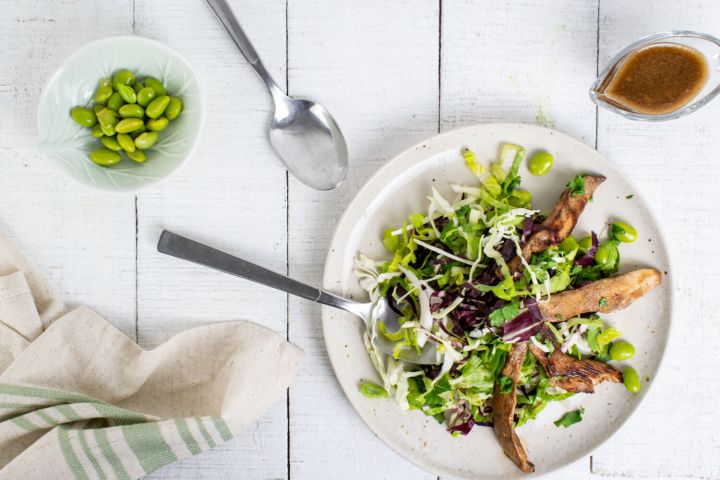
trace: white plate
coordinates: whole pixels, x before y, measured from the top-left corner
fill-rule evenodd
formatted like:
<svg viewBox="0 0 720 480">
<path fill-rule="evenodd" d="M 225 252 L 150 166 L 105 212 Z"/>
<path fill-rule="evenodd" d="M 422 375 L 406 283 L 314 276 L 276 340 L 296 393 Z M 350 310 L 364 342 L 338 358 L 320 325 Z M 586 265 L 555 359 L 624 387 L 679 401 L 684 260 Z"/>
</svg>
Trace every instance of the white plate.
<svg viewBox="0 0 720 480">
<path fill-rule="evenodd" d="M 671 285 L 666 248 L 657 224 L 641 195 L 613 164 L 588 146 L 560 132 L 526 124 L 482 124 L 439 135 L 407 150 L 386 164 L 359 192 L 341 219 L 332 241 L 325 268 L 324 288 L 360 299 L 368 298 L 353 274 L 353 259 L 359 252 L 376 259 L 389 258 L 381 242 L 383 229 L 400 226 L 410 213 L 426 210 L 428 193 L 433 186 L 450 198 L 449 183 L 477 184 L 476 180 L 467 169 L 459 152 L 465 146 L 472 148 L 481 162 L 496 160 L 500 144 L 509 142 L 524 146 L 530 155 L 537 150 L 546 150 L 555 156 L 554 168 L 544 177 L 530 176 L 525 164 L 521 167 L 522 187 L 532 191 L 536 208 L 548 209 L 553 205 L 567 182 L 578 173 L 599 173 L 607 177 L 582 215 L 574 232 L 579 239 L 593 229 L 604 237 L 604 226 L 610 220 L 621 219 L 636 227 L 639 235 L 636 243 L 620 245 L 623 272 L 642 266 L 652 266 L 663 272 L 663 284 L 624 310 L 602 317 L 623 332 L 623 337 L 635 345 L 637 353 L 627 364 L 635 367 L 643 381 L 642 392 L 634 396 L 619 384 L 601 384 L 594 395 L 579 394 L 565 401 L 552 403 L 535 421 L 517 429 L 538 474 L 548 473 L 588 455 L 619 429 L 641 402 L 657 372 L 666 345 L 671 319 Z M 475 479 L 519 478 L 524 476 L 502 452 L 491 428 L 477 427 L 466 437 L 452 437 L 433 419 L 417 411 L 403 412 L 392 399 L 367 399 L 357 389 L 362 380 L 379 381 L 362 343 L 363 324 L 361 320 L 341 311 L 323 307 L 322 316 L 325 341 L 329 357 L 339 382 L 353 406 L 372 431 L 391 448 L 416 465 L 443 477 Z M 552 425 L 564 412 L 581 406 L 586 409 L 583 421 L 566 429 Z"/>
</svg>

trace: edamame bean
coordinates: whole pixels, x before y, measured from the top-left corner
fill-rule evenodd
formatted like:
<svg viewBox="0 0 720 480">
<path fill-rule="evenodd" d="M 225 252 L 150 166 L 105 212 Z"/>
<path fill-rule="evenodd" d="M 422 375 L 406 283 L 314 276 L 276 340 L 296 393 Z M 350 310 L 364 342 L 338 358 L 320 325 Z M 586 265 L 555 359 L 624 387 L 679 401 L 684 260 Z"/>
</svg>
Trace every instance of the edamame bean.
<svg viewBox="0 0 720 480">
<path fill-rule="evenodd" d="M 137 81 L 132 85 L 131 86 L 136 93 L 137 93 L 144 87 L 142 83 L 143 82 Z"/>
<path fill-rule="evenodd" d="M 158 80 L 152 77 L 148 77 L 143 83 L 145 87 L 149 87 L 153 89 L 156 97 L 159 97 L 167 95 L 167 93 L 162 83 Z"/>
<path fill-rule="evenodd" d="M 107 104 L 107 108 L 109 108 L 117 112 L 124 104 L 124 102 L 122 98 L 118 92 L 115 92 L 108 100 Z"/>
<path fill-rule="evenodd" d="M 547 152 L 542 151 L 537 153 L 530 158 L 528 162 L 528 169 L 531 174 L 537 176 L 542 176 L 549 172 L 553 166 L 554 158 L 552 155 Z"/>
<path fill-rule="evenodd" d="M 92 129 L 91 133 L 93 137 L 98 138 L 100 138 L 104 136 L 104 134 L 99 124 L 96 124 Z"/>
<path fill-rule="evenodd" d="M 108 149 L 114 151 L 120 151 L 122 147 L 119 144 L 115 137 L 113 137 L 103 136 L 100 140 L 103 145 Z"/>
<path fill-rule="evenodd" d="M 108 86 L 103 86 L 98 88 L 95 94 L 94 99 L 94 103 L 105 103 L 110 97 L 113 93 L 113 89 Z"/>
<path fill-rule="evenodd" d="M 641 384 L 640 379 L 635 369 L 631 367 L 626 367 L 623 371 L 623 382 L 628 391 L 635 393 L 639 392 L 641 388 Z"/>
<path fill-rule="evenodd" d="M 90 153 L 89 158 L 95 163 L 102 166 L 111 166 L 117 164 L 122 159 L 119 153 L 109 150 L 105 148 L 100 148 Z"/>
<path fill-rule="evenodd" d="M 104 77 L 99 80 L 97 88 L 106 87 L 112 87 L 112 81 L 110 77 Z"/>
<path fill-rule="evenodd" d="M 181 112 L 183 108 L 183 103 L 179 98 L 175 97 L 170 97 L 168 105 L 165 111 L 165 115 L 168 120 L 174 120 Z M 498 166 L 499 169 L 502 170 L 501 167 Z"/>
<path fill-rule="evenodd" d="M 160 131 L 166 128 L 169 122 L 169 120 L 165 117 L 160 117 L 156 119 L 151 119 L 146 122 L 146 129 L 153 131 Z"/>
<path fill-rule="evenodd" d="M 102 131 L 104 135 L 108 136 L 112 136 L 116 133 L 115 129 L 115 125 L 117 125 L 118 121 L 116 112 L 107 108 L 105 108 L 96 114 L 99 123 Z"/>
<path fill-rule="evenodd" d="M 130 87 L 126 85 L 116 85 L 118 92 L 124 101 L 130 104 L 136 103 L 136 94 L 134 90 Z"/>
<path fill-rule="evenodd" d="M 625 222 L 617 221 L 612 224 L 611 231 L 611 235 L 616 239 L 624 243 L 631 243 L 637 240 L 637 230 L 633 227 Z"/>
<path fill-rule="evenodd" d="M 94 104 L 92 108 L 93 112 L 96 114 L 103 109 L 106 108 L 106 105 L 102 104 Z"/>
<path fill-rule="evenodd" d="M 618 361 L 623 361 L 629 359 L 633 357 L 635 353 L 635 349 L 633 345 L 626 341 L 619 341 L 613 343 L 610 348 L 609 353 L 611 360 Z"/>
<path fill-rule="evenodd" d="M 158 138 L 158 133 L 150 131 L 143 133 L 136 138 L 135 137 L 135 142 L 136 148 L 141 150 L 145 150 L 152 147 L 156 142 Z"/>
<path fill-rule="evenodd" d="M 579 247 L 578 243 L 573 236 L 569 236 L 558 245 L 559 249 L 564 252 L 569 253 L 575 250 Z"/>
<path fill-rule="evenodd" d="M 127 152 L 133 153 L 136 149 L 133 138 L 129 134 L 123 133 L 118 133 L 116 139 L 117 137 L 117 142 L 122 149 Z"/>
<path fill-rule="evenodd" d="M 132 132 L 144 125 L 143 120 L 136 118 L 127 118 L 118 122 L 115 126 L 115 130 L 119 133 L 127 133 Z"/>
<path fill-rule="evenodd" d="M 92 110 L 82 107 L 76 107 L 71 110 L 71 116 L 74 121 L 79 125 L 83 127 L 89 128 L 95 126 L 97 122 L 97 118 L 95 114 Z"/>
<path fill-rule="evenodd" d="M 600 265 L 605 265 L 609 262 L 610 258 L 609 257 L 609 253 L 607 249 L 604 245 L 600 245 L 597 250 L 594 258 L 596 263 Z"/>
<path fill-rule="evenodd" d="M 585 236 L 587 237 L 582 238 L 578 243 L 579 250 L 584 253 L 585 253 L 591 249 L 592 245 L 592 238 L 589 236 Z"/>
<path fill-rule="evenodd" d="M 134 161 L 138 163 L 144 163 L 147 159 L 147 157 L 145 153 L 141 150 L 135 150 L 131 152 L 130 151 L 126 151 L 126 153 L 127 157 Z"/>
<path fill-rule="evenodd" d="M 532 199 L 532 195 L 529 191 L 517 189 L 512 191 L 510 198 L 516 200 L 518 206 L 531 204 L 530 203 Z"/>
<path fill-rule="evenodd" d="M 120 85 L 129 86 L 135 83 L 135 75 L 131 71 L 127 70 L 119 70 L 114 76 L 112 80 L 113 85 L 116 89 Z"/>
<path fill-rule="evenodd" d="M 134 104 L 128 104 L 121 107 L 118 112 L 122 118 L 137 118 L 142 119 L 145 113 L 144 109 L 140 105 Z"/>
<path fill-rule="evenodd" d="M 156 98 L 149 103 L 146 108 L 146 115 L 151 118 L 157 118 L 161 116 L 164 112 L 168 105 L 170 97 L 166 96 L 161 96 Z"/>
<path fill-rule="evenodd" d="M 149 87 L 143 87 L 137 94 L 137 103 L 145 108 L 156 96 L 155 90 Z"/>
</svg>

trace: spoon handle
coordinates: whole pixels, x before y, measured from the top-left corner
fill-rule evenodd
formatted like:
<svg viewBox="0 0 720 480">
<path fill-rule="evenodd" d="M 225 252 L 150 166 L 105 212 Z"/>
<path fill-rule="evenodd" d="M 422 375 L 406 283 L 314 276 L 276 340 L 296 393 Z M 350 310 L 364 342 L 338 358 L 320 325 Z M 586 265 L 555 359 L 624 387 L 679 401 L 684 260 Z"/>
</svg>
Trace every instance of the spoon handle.
<svg viewBox="0 0 720 480">
<path fill-rule="evenodd" d="M 245 58 L 251 65 L 267 86 L 272 94 L 282 93 L 264 66 L 250 40 L 245 33 L 236 18 L 226 0 L 206 0 L 206 2 L 228 33 Z"/>
<path fill-rule="evenodd" d="M 293 279 L 195 241 L 168 231 L 162 231 L 157 247 L 159 252 L 237 276 L 316 302 L 343 309 L 356 314 L 364 313 L 364 305 L 302 283 Z"/>
</svg>

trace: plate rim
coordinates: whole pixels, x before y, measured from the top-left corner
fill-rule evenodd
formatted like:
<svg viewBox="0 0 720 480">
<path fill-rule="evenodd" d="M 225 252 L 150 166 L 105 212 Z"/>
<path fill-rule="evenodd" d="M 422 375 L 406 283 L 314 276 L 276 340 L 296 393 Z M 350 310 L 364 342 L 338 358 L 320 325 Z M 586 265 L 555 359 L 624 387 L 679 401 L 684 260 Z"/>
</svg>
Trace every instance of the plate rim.
<svg viewBox="0 0 720 480">
<path fill-rule="evenodd" d="M 600 156 L 618 170 L 624 181 L 633 187 L 634 195 L 639 198 L 649 214 L 650 220 L 657 230 L 657 241 L 662 246 L 668 266 L 668 272 L 663 277 L 663 281 L 668 287 L 668 296 L 667 301 L 669 309 L 666 335 L 659 352 L 657 367 L 651 381 L 644 385 L 642 396 L 636 404 L 631 407 L 627 414 L 606 437 L 594 446 L 581 451 L 568 462 L 540 474 L 531 474 L 536 478 L 540 478 L 563 469 L 581 459 L 591 455 L 617 434 L 645 401 L 658 377 L 664 370 L 666 355 L 672 337 L 675 312 L 673 272 L 674 265 L 665 235 L 650 204 L 632 180 L 620 167 L 594 148 L 564 132 L 530 123 L 514 122 L 482 122 L 460 127 L 434 135 L 414 144 L 398 153 L 384 163 L 362 186 L 355 194 L 345 208 L 335 227 L 329 244 L 324 266 L 322 284 L 324 288 L 328 288 L 331 261 L 335 253 L 339 233 L 351 214 L 358 207 L 357 203 L 386 172 L 408 155 L 426 145 L 437 144 L 448 137 L 459 136 L 478 129 L 499 129 L 522 128 L 539 130 L 560 137 L 565 141 L 573 143 L 591 151 Z M 389 448 L 405 460 L 432 474 L 447 478 L 459 480 L 471 480 L 474 476 L 459 476 L 455 472 L 437 470 L 423 460 L 421 456 L 413 456 L 407 455 L 380 432 L 372 428 L 371 423 L 362 410 L 355 403 L 342 382 L 329 348 L 329 341 L 325 324 L 334 308 L 323 305 L 321 311 L 321 320 L 326 353 L 334 375 L 346 399 L 369 430 Z"/>
</svg>

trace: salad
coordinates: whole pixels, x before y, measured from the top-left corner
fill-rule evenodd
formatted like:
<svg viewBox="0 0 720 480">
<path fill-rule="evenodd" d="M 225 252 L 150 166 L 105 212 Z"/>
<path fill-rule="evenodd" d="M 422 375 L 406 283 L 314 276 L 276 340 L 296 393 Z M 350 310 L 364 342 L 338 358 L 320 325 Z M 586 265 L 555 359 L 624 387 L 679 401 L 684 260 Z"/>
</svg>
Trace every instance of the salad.
<svg viewBox="0 0 720 480">
<path fill-rule="evenodd" d="M 383 243 L 391 255 L 389 260 L 374 260 L 360 254 L 356 259 L 356 274 L 374 302 L 385 297 L 399 316 L 400 329 L 391 332 L 378 318 L 371 318 L 365 337 L 366 349 L 381 379 L 381 385 L 367 382 L 359 387 L 367 397 L 393 396 L 403 410 L 418 410 L 444 424 L 452 435 L 468 435 L 475 426 L 493 426 L 503 450 L 524 472 L 534 471 L 514 430 L 537 417 L 547 404 L 580 393 L 593 393 L 595 385 L 604 381 L 623 382 L 632 393 L 640 389 L 639 375 L 629 366 L 622 373 L 608 362 L 629 360 L 635 348 L 597 314 L 623 308 L 661 282 L 660 272 L 650 267 L 619 275 L 621 243 L 635 241 L 638 232 L 624 222 L 613 222 L 602 239 L 594 232 L 580 240 L 570 235 L 580 215 L 605 177 L 579 174 L 570 180 L 551 213 L 533 209 L 531 192 L 520 189 L 519 169 L 526 155 L 523 147 L 507 143 L 501 147 L 499 159 L 485 168 L 470 149 L 460 152 L 467 166 L 477 179 L 475 185 L 451 185 L 454 198 L 446 198 L 433 188 L 425 211 L 410 214 L 406 222 L 384 232 Z M 437 355 L 437 365 L 419 365 L 407 360 L 431 343 Z M 582 409 L 568 412 L 554 424 L 565 428 L 582 420 Z M 385 354 L 375 346 L 380 335 L 394 342 L 393 354 Z"/>
</svg>

